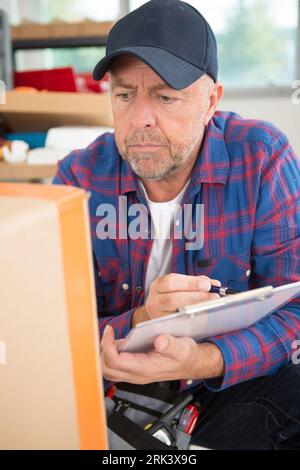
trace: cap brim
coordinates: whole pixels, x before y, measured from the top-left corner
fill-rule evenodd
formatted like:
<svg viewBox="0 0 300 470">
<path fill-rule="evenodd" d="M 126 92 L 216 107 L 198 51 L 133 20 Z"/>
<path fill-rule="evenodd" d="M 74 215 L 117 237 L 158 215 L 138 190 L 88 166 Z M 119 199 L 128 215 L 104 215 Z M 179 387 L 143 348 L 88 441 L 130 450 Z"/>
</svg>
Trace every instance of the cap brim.
<svg viewBox="0 0 300 470">
<path fill-rule="evenodd" d="M 100 80 L 109 69 L 112 61 L 115 57 L 124 54 L 132 54 L 144 62 L 150 67 L 171 87 L 175 89 L 182 89 L 187 87 L 193 83 L 207 72 L 179 58 L 165 50 L 148 46 L 136 46 L 134 47 L 121 48 L 100 60 L 94 69 L 93 74 L 94 80 Z"/>
</svg>

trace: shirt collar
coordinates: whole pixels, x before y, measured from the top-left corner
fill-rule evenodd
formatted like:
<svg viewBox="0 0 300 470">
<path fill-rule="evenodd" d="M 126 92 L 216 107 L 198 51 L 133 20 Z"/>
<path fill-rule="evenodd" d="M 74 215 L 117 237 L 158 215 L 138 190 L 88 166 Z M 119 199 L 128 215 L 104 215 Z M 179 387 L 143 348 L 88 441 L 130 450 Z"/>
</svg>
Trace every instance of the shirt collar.
<svg viewBox="0 0 300 470">
<path fill-rule="evenodd" d="M 230 166 L 230 160 L 224 140 L 223 132 L 217 125 L 217 119 L 212 118 L 206 128 L 202 144 L 192 172 L 189 188 L 200 187 L 201 183 L 215 183 L 226 184 L 228 177 Z M 138 184 L 138 178 L 129 165 L 121 157 L 121 180 L 120 185 L 121 195 L 133 191 L 140 193 L 140 188 Z"/>
<path fill-rule="evenodd" d="M 217 126 L 217 119 L 212 118 L 206 128 L 201 148 L 193 170 L 192 179 L 192 184 L 211 183 L 217 183 L 226 184 L 228 177 L 230 166 L 230 161 L 227 149 L 225 144 L 223 131 Z"/>
</svg>

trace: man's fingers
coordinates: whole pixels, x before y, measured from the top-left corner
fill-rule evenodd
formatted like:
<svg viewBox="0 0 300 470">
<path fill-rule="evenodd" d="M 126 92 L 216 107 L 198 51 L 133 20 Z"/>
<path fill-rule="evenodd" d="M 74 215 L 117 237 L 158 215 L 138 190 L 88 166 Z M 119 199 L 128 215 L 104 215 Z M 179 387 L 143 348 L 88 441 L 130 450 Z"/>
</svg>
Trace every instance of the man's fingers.
<svg viewBox="0 0 300 470">
<path fill-rule="evenodd" d="M 154 345 L 155 351 L 164 356 L 177 361 L 184 361 L 187 355 L 190 354 L 191 349 L 194 345 L 194 341 L 190 338 L 177 338 L 170 335 L 161 335 L 155 338 Z"/>
<path fill-rule="evenodd" d="M 205 276 L 195 276 L 185 275 L 176 273 L 172 273 L 161 277 L 156 280 L 156 292 L 160 293 L 164 293 L 178 291 L 196 291 L 209 292 L 211 285 L 211 280 Z"/>
<path fill-rule="evenodd" d="M 215 279 L 211 279 L 211 285 L 221 287 L 221 283 L 220 281 Z"/>
<path fill-rule="evenodd" d="M 214 300 L 219 299 L 219 294 L 200 292 L 190 291 L 192 292 L 173 292 L 169 293 L 161 294 L 157 296 L 157 305 L 159 309 L 163 312 L 174 312 L 178 309 L 192 304 Z"/>
<path fill-rule="evenodd" d="M 111 367 L 113 367 L 113 365 L 117 359 L 119 355 L 117 349 L 117 342 L 115 339 L 114 331 L 112 327 L 108 325 L 107 325 L 104 330 L 102 339 L 101 344 L 101 348 L 103 359 L 104 362 Z"/>
<path fill-rule="evenodd" d="M 154 342 L 154 347 L 157 352 L 161 354 L 165 353 L 170 347 L 170 342 L 171 338 L 169 336 L 165 335 L 161 335 L 156 338 Z"/>
<path fill-rule="evenodd" d="M 135 358 L 133 354 L 127 353 L 118 353 L 118 345 L 124 340 L 116 340 L 115 337 L 113 328 L 108 325 L 104 330 L 102 339 L 101 344 L 102 361 L 103 373 L 106 379 L 109 376 L 111 381 L 113 377 L 119 377 L 118 381 L 122 380 L 127 381 L 130 371 L 137 374 L 139 370 L 140 364 L 137 358 Z"/>
<path fill-rule="evenodd" d="M 104 329 L 101 343 L 108 344 L 114 344 L 115 342 L 115 337 L 113 328 L 109 325 L 106 325 L 106 326 Z"/>
</svg>

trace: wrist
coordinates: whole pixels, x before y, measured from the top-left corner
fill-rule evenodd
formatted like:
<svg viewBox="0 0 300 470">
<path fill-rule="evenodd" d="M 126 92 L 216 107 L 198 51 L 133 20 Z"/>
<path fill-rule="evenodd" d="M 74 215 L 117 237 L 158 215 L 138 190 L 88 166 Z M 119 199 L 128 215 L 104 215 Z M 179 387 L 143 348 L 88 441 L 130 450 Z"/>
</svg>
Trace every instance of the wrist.
<svg viewBox="0 0 300 470">
<path fill-rule="evenodd" d="M 199 361 L 200 369 L 198 378 L 203 380 L 208 379 L 220 377 L 224 376 L 225 372 L 225 365 L 223 356 L 220 349 L 213 343 L 207 342 L 198 344 L 199 357 Z"/>
</svg>

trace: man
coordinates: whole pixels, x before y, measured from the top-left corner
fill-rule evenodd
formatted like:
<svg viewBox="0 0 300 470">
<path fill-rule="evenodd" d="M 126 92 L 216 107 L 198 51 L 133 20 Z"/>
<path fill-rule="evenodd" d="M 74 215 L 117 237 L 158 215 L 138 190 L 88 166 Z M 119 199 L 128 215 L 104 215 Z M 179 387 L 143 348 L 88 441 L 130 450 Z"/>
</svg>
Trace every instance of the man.
<svg viewBox="0 0 300 470">
<path fill-rule="evenodd" d="M 192 6 L 177 0 L 152 0 L 117 22 L 109 34 L 106 57 L 99 62 L 94 71 L 94 78 L 98 80 L 109 70 L 115 133 L 101 136 L 85 150 L 73 152 L 61 162 L 54 183 L 81 186 L 91 192 L 90 209 L 104 376 L 108 381 L 141 384 L 156 382 L 180 384 L 179 392 L 191 388 L 204 408 L 193 442 L 212 448 L 227 449 L 300 448 L 300 369 L 292 361 L 296 341 L 300 339 L 300 307 L 298 298 L 251 328 L 221 335 L 199 344 L 191 339 L 161 335 L 155 339 L 154 350 L 148 353 L 118 353 L 117 344 L 139 322 L 166 315 L 186 305 L 215 298 L 210 291 L 212 285 L 224 285 L 241 291 L 266 285 L 279 285 L 300 280 L 299 258 L 300 254 L 300 165 L 285 136 L 269 123 L 244 119 L 233 113 L 215 112 L 224 87 L 217 80 L 217 55 L 215 38 L 206 20 Z M 204 242 L 188 246 L 186 237 L 175 236 L 181 225 L 177 205 L 192 204 L 192 227 L 196 227 L 196 235 L 204 229 Z M 151 214 L 152 232 L 140 224 L 138 237 L 124 235 L 133 220 L 131 209 L 137 204 L 145 204 Z M 109 209 L 112 204 L 117 215 L 113 232 L 104 234 L 101 222 Z M 205 217 L 198 221 L 197 212 L 202 203 Z M 124 200 L 129 209 L 124 219 Z M 175 218 L 174 227 L 166 214 Z M 173 233 L 169 239 L 165 232 L 173 229 Z"/>
</svg>

